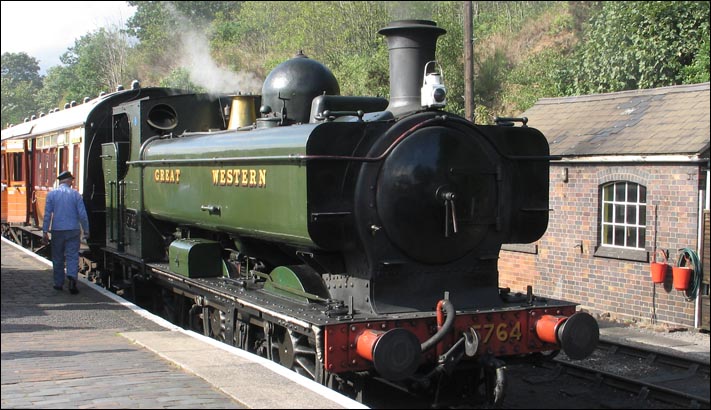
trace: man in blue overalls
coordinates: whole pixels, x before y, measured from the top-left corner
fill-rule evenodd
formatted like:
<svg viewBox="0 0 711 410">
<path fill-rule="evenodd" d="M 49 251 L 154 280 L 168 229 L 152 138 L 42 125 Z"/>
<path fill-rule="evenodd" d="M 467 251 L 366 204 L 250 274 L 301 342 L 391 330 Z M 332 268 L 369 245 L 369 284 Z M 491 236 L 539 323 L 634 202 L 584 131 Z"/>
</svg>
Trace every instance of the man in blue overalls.
<svg viewBox="0 0 711 410">
<path fill-rule="evenodd" d="M 88 238 L 89 226 L 87 214 L 82 197 L 77 190 L 72 189 L 73 177 L 69 171 L 65 171 L 58 175 L 59 186 L 47 195 L 43 225 L 43 239 L 45 243 L 49 242 L 48 232 L 51 226 L 51 249 L 54 277 L 54 289 L 62 290 L 65 278 L 65 262 L 66 264 L 66 276 L 69 282 L 69 291 L 73 294 L 78 293 L 77 282 L 80 242 L 82 230 L 85 238 Z"/>
</svg>

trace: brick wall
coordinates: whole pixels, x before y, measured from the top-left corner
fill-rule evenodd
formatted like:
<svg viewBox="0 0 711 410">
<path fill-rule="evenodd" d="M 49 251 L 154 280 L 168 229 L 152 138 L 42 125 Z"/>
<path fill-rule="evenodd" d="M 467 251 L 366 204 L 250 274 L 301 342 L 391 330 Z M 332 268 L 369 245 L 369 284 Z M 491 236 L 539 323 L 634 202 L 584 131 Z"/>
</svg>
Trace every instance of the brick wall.
<svg viewBox="0 0 711 410">
<path fill-rule="evenodd" d="M 500 286 L 509 287 L 514 291 L 525 291 L 527 285 L 533 285 L 534 294 L 578 302 L 582 308 L 595 313 L 610 313 L 613 317 L 640 322 L 650 322 L 654 313 L 658 322 L 687 326 L 694 326 L 695 301 L 687 301 L 684 292 L 673 289 L 671 268 L 665 283 L 653 285 L 649 265 L 655 245 L 659 248 L 670 250 L 670 261 L 676 262 L 681 248 L 697 249 L 698 191 L 705 186 L 705 176 L 698 165 L 660 164 L 585 164 L 557 163 L 551 165 L 550 194 L 550 219 L 547 232 L 537 243 L 537 253 L 502 250 L 499 263 Z M 599 185 L 615 181 L 631 181 L 645 186 L 647 190 L 646 247 L 650 259 L 638 261 L 595 256 L 600 240 L 600 208 Z M 561 174 L 563 168 L 568 168 L 568 183 L 564 182 Z"/>
</svg>

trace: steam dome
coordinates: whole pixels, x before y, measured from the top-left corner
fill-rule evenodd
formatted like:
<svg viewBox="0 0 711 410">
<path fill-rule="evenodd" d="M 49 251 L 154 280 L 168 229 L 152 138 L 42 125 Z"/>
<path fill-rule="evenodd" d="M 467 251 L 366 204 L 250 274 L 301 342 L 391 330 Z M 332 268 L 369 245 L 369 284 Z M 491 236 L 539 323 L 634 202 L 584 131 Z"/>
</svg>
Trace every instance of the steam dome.
<svg viewBox="0 0 711 410">
<path fill-rule="evenodd" d="M 265 80 L 262 89 L 262 105 L 271 107 L 272 112 L 281 113 L 285 105 L 287 122 L 308 123 L 310 115 L 311 103 L 314 98 L 321 95 L 340 95 L 339 85 L 335 77 L 329 69 L 318 61 L 309 58 L 300 51 L 296 56 L 280 64 L 272 70 Z"/>
</svg>

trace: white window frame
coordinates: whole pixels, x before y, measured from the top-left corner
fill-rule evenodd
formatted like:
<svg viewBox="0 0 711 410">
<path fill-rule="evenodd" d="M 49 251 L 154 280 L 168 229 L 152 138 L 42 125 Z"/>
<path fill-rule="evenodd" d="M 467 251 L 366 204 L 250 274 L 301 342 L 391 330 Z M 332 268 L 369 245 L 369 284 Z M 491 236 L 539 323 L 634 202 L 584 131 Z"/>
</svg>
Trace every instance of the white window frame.
<svg viewBox="0 0 711 410">
<path fill-rule="evenodd" d="M 647 216 L 646 189 L 644 185 L 629 181 L 614 181 L 600 186 L 601 201 L 600 218 L 601 223 L 600 230 L 600 243 L 601 247 L 636 250 L 645 250 L 647 227 L 646 220 Z"/>
</svg>

